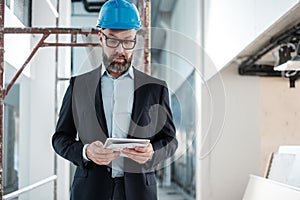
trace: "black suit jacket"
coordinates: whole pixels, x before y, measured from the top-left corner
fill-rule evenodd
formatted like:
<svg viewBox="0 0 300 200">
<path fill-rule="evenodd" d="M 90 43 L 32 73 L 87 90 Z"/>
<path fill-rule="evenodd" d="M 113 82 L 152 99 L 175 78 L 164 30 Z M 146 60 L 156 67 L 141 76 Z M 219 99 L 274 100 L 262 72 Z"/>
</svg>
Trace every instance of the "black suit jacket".
<svg viewBox="0 0 300 200">
<path fill-rule="evenodd" d="M 102 99 L 100 75 L 102 69 L 98 68 L 90 72 L 73 78 L 72 79 L 64 97 L 55 133 L 52 139 L 53 147 L 57 153 L 77 166 L 71 190 L 71 200 L 104 200 L 108 199 L 108 192 L 112 186 L 111 174 L 111 170 L 110 166 L 100 166 L 92 162 L 84 162 L 82 155 L 82 151 L 84 144 L 99 140 L 104 143 L 108 135 L 107 128 Z M 173 155 L 178 145 L 175 135 L 175 127 L 173 123 L 169 102 L 169 96 L 167 87 L 165 82 L 147 75 L 133 68 L 134 72 L 134 99 L 128 138 L 143 138 L 150 139 L 152 145 L 155 152 L 151 160 L 142 165 L 124 157 L 124 171 L 125 193 L 127 200 L 153 200 L 157 199 L 156 181 L 154 171 L 157 166 L 166 159 Z"/>
</svg>

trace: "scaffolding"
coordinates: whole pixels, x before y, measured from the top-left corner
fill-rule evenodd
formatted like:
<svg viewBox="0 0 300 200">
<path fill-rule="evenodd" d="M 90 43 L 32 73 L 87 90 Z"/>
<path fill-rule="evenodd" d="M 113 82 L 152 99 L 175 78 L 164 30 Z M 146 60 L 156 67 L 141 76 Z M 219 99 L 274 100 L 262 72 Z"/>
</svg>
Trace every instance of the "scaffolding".
<svg viewBox="0 0 300 200">
<path fill-rule="evenodd" d="M 55 28 L 38 28 L 28 27 L 22 28 L 8 27 L 4 27 L 4 18 L 5 0 L 0 0 L 0 200 L 3 200 L 3 187 L 2 183 L 3 167 L 3 149 L 3 118 L 4 100 L 10 90 L 39 49 L 39 48 L 44 47 L 92 47 L 99 46 L 99 43 L 81 43 L 77 42 L 77 35 L 83 35 L 87 36 L 89 35 L 98 34 L 98 30 L 92 28 L 88 29 L 70 28 L 58 28 L 58 19 Z M 24 63 L 9 83 L 5 89 L 4 86 L 4 40 L 5 34 L 39 34 L 43 36 L 35 46 L 30 54 Z M 150 68 L 151 54 L 150 50 L 151 44 L 151 28 L 151 4 L 150 0 L 138 0 L 138 7 L 141 17 L 143 28 L 139 33 L 144 39 L 144 72 L 150 74 Z M 38 182 L 25 188 L 20 189 L 6 196 L 6 199 L 11 199 L 16 197 L 22 193 L 26 192 L 54 180 L 54 198 L 57 199 L 56 178 L 57 178 L 56 174 L 47 179 Z M 60 35 L 69 35 L 71 39 L 70 43 L 63 42 L 59 42 L 58 37 Z M 55 42 L 47 42 L 45 41 L 50 35 L 55 35 L 56 39 Z M 58 80 L 63 80 L 56 77 L 56 85 Z M 57 10 L 59 10 L 59 0 L 57 6 Z M 59 53 L 56 49 L 56 55 Z"/>
</svg>

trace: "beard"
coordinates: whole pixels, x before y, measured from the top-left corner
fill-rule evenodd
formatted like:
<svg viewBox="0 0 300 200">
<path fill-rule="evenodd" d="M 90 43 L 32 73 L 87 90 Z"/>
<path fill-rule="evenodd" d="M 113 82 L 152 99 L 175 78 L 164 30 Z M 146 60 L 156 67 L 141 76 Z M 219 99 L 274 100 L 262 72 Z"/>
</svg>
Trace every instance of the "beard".
<svg viewBox="0 0 300 200">
<path fill-rule="evenodd" d="M 116 53 L 109 57 L 103 52 L 103 62 L 108 72 L 119 73 L 117 74 L 125 72 L 130 67 L 132 59 L 132 56 L 128 58 L 125 57 L 125 55 L 117 53 Z M 123 58 L 123 62 L 115 61 L 116 58 Z"/>
</svg>

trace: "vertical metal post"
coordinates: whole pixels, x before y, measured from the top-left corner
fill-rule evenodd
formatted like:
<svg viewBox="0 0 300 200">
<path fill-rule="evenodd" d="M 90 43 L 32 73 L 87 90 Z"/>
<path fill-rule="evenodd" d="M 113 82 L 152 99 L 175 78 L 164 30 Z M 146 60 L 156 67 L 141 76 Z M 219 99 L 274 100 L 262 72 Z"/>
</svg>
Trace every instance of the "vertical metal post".
<svg viewBox="0 0 300 200">
<path fill-rule="evenodd" d="M 58 98 L 58 76 L 58 59 L 59 55 L 58 46 L 56 46 L 55 49 L 55 85 L 54 100 L 55 104 L 54 107 L 55 123 L 57 119 L 58 105 Z M 58 181 L 56 178 L 54 181 L 54 189 L 53 193 L 54 197 L 54 200 L 57 200 L 57 195 L 58 197 L 57 190 Z M 56 152 L 54 155 L 54 174 L 57 175 L 58 173 L 57 159 L 58 159 Z M 61 12 L 60 11 L 60 2 L 61 1 L 57 0 L 56 7 L 57 13 Z M 60 27 L 59 26 L 59 17 L 57 17 L 56 20 L 56 28 Z M 56 34 L 55 42 L 58 43 L 59 41 L 59 34 Z"/>
<path fill-rule="evenodd" d="M 150 74 L 151 74 L 151 4 L 150 0 L 146 0 L 145 6 L 144 17 L 144 25 L 146 30 L 146 34 L 144 39 L 145 41 L 144 45 L 145 45 L 144 49 L 145 49 L 144 53 L 144 57 L 145 73 Z"/>
<path fill-rule="evenodd" d="M 140 14 L 140 15 L 142 22 L 143 29 L 144 45 L 144 72 L 148 74 L 151 74 L 151 4 L 150 0 L 139 0 L 138 3 L 138 7 Z"/>
<path fill-rule="evenodd" d="M 0 200 L 2 200 L 3 193 L 2 176 L 3 172 L 2 161 L 3 156 L 2 155 L 3 135 L 3 116 L 4 96 L 4 89 L 3 91 L 4 85 L 3 81 L 4 79 L 4 0 L 0 0 Z"/>
</svg>

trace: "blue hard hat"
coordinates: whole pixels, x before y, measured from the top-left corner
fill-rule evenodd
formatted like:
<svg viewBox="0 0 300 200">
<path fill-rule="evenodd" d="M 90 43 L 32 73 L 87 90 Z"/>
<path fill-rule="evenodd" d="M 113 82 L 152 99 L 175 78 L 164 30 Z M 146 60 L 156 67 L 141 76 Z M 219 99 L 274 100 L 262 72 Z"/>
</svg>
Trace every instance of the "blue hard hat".
<svg viewBox="0 0 300 200">
<path fill-rule="evenodd" d="M 109 0 L 102 6 L 99 15 L 96 27 L 99 28 L 121 29 L 140 29 L 141 25 L 141 23 L 138 10 L 134 4 L 125 0 Z"/>
</svg>

